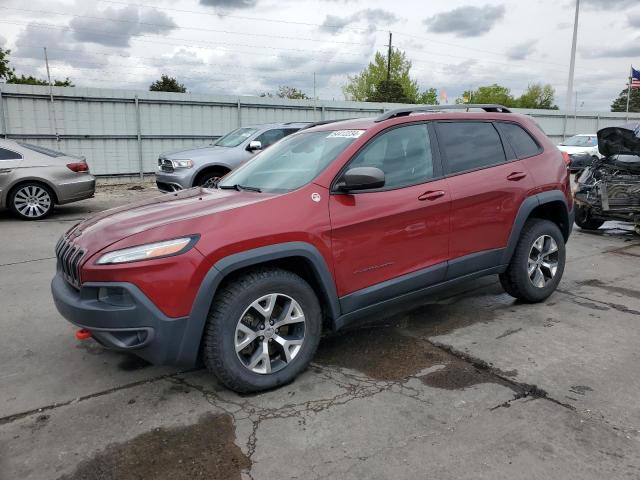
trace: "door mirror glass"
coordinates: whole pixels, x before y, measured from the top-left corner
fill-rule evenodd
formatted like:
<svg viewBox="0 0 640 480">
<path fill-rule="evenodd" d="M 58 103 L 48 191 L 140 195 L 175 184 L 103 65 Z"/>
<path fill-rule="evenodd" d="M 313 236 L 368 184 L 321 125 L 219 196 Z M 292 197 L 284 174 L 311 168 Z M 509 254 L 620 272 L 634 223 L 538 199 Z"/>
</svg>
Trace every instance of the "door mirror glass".
<svg viewBox="0 0 640 480">
<path fill-rule="evenodd" d="M 247 150 L 252 151 L 262 150 L 262 145 L 260 141 L 255 140 L 250 142 L 247 148 Z"/>
<path fill-rule="evenodd" d="M 385 184 L 385 175 L 383 171 L 376 167 L 355 167 L 346 171 L 336 186 L 340 191 L 362 190 L 382 188 Z"/>
</svg>

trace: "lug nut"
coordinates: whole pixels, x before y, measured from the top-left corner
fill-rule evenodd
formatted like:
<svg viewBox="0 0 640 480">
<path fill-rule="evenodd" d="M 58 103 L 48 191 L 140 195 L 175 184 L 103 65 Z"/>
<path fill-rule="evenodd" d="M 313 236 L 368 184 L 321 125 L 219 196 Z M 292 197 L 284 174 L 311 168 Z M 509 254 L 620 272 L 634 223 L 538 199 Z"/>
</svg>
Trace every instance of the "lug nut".
<svg viewBox="0 0 640 480">
<path fill-rule="evenodd" d="M 260 338 L 259 336 L 260 340 L 264 340 L 264 336 L 260 336 Z"/>
<path fill-rule="evenodd" d="M 269 324 L 270 322 L 270 325 L 272 325 L 274 324 L 273 320 L 270 320 Z"/>
<path fill-rule="evenodd" d="M 259 328 L 262 330 L 265 328 L 264 324 L 260 324 Z"/>
</svg>

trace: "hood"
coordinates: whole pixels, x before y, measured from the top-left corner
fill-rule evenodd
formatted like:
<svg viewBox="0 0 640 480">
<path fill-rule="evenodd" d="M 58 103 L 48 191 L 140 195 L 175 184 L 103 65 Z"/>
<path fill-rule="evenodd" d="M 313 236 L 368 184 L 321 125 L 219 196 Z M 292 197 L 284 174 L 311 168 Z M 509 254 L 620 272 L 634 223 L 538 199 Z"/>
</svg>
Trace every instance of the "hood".
<svg viewBox="0 0 640 480">
<path fill-rule="evenodd" d="M 607 157 L 615 155 L 640 155 L 640 122 L 636 122 L 617 127 L 609 127 L 602 129 L 597 133 L 598 137 L 598 148 L 601 154 Z"/>
<path fill-rule="evenodd" d="M 216 146 L 214 145 L 204 145 L 186 149 L 176 150 L 162 153 L 159 157 L 171 159 L 192 159 L 196 158 L 207 157 L 214 153 L 220 153 L 232 151 L 234 148 Z"/>
<path fill-rule="evenodd" d="M 206 189 L 198 187 L 181 191 L 173 194 L 166 194 L 102 212 L 78 224 L 66 234 L 79 245 L 92 253 L 99 251 L 113 243 L 142 232 L 169 224 L 175 224 L 192 219 L 211 215 L 219 212 L 242 207 L 267 200 L 276 196 L 272 194 Z M 195 230 L 187 233 L 200 233 Z"/>
<path fill-rule="evenodd" d="M 565 152 L 571 155 L 573 154 L 588 153 L 596 149 L 596 146 L 589 146 L 585 147 L 579 146 L 569 146 L 559 145 L 558 148 L 560 151 Z"/>
</svg>

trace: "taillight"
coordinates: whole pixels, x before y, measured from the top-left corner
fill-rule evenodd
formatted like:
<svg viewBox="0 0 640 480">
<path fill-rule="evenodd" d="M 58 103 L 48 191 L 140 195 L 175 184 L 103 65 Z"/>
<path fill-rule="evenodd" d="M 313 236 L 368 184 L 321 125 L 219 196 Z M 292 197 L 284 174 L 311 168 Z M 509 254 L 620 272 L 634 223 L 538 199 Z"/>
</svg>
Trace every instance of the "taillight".
<svg viewBox="0 0 640 480">
<path fill-rule="evenodd" d="M 70 163 L 66 165 L 67 167 L 68 168 L 74 172 L 88 172 L 89 168 L 87 164 L 83 162 L 80 162 L 76 163 Z"/>
<path fill-rule="evenodd" d="M 571 161 L 568 153 L 564 151 L 561 152 L 561 153 L 566 166 L 568 167 L 569 166 Z"/>
</svg>

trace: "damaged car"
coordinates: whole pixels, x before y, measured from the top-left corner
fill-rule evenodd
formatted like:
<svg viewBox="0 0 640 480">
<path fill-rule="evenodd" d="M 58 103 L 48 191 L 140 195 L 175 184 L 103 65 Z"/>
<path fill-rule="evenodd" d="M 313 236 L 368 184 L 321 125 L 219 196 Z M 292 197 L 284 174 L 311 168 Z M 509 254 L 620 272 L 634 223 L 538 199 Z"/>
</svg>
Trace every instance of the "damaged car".
<svg viewBox="0 0 640 480">
<path fill-rule="evenodd" d="M 598 131 L 598 149 L 603 157 L 592 162 L 579 176 L 575 193 L 576 209 L 576 224 L 583 229 L 592 230 L 598 229 L 606 220 L 619 220 L 634 223 L 636 232 L 640 234 L 640 121 L 617 127 L 608 127 Z"/>
</svg>

